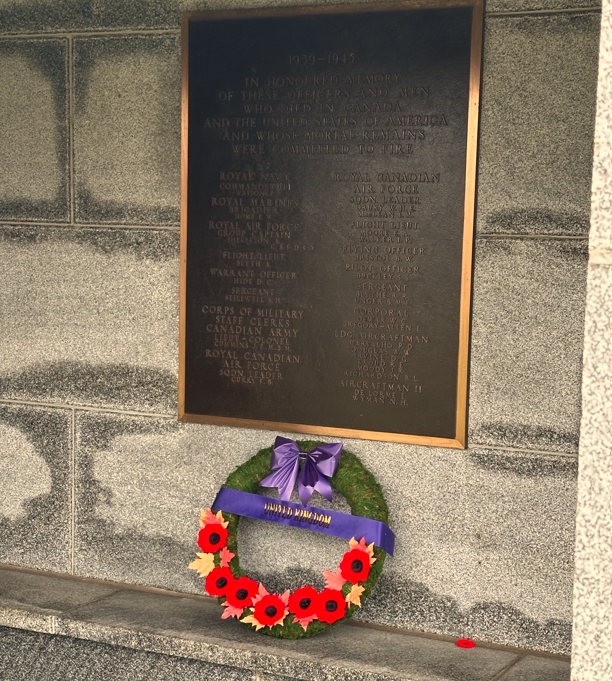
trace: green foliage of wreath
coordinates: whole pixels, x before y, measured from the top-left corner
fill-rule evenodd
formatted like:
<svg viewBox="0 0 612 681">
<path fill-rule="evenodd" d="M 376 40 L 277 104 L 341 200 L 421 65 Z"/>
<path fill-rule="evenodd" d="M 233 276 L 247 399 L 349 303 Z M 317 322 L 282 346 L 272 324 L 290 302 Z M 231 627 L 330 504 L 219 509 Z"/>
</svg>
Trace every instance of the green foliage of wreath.
<svg viewBox="0 0 612 681">
<path fill-rule="evenodd" d="M 388 509 L 380 486 L 372 474 L 366 469 L 357 456 L 344 449 L 335 474 L 330 480 L 333 489 L 345 498 L 351 509 L 352 514 L 377 520 L 388 524 Z M 254 456 L 236 469 L 227 479 L 223 486 L 230 488 L 256 494 L 261 490 L 259 483 L 270 474 L 270 460 L 273 447 L 269 447 L 261 450 Z M 297 639 L 318 634 L 346 619 L 352 617 L 358 609 L 357 605 L 352 604 L 347 607 L 345 617 L 332 624 L 316 620 L 310 623 L 306 631 L 297 623 L 288 619 L 284 624 L 264 628 L 262 632 L 278 638 Z M 235 555 L 228 565 L 236 578 L 246 576 L 240 567 L 237 540 L 237 532 L 240 516 L 224 512 L 224 517 L 228 522 L 227 548 Z M 374 556 L 376 560 L 372 565 L 367 579 L 361 584 L 364 588 L 361 598 L 362 603 L 368 598 L 379 578 L 383 568 L 386 552 L 378 547 L 374 547 Z M 323 443 L 318 441 L 301 440 L 296 442 L 301 451 L 308 451 Z M 343 597 L 348 594 L 352 585 L 347 581 L 342 588 Z M 218 602 L 222 604 L 226 598 L 220 597 Z"/>
</svg>

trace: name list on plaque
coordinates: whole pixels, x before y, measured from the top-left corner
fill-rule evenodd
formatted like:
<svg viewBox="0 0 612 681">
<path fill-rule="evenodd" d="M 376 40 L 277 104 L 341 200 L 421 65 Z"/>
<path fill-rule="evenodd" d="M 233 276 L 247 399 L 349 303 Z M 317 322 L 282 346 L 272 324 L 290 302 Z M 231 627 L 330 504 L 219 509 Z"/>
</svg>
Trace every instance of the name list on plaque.
<svg viewBox="0 0 612 681">
<path fill-rule="evenodd" d="M 470 3 L 452 7 L 361 6 L 185 14 L 183 28 L 183 185 L 179 418 L 185 420 L 462 447 L 465 437 L 470 280 L 482 6 Z"/>
</svg>

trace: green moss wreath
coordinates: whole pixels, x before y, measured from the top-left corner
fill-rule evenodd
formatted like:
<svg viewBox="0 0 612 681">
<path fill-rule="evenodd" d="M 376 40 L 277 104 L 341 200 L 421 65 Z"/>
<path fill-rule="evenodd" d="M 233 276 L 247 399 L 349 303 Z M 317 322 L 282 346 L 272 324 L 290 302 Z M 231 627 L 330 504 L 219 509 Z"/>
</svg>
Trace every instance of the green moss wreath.
<svg viewBox="0 0 612 681">
<path fill-rule="evenodd" d="M 278 638 L 297 639 L 318 634 L 354 615 L 360 605 L 368 598 L 382 571 L 386 552 L 357 538 L 349 542 L 350 547 L 336 573 L 324 572 L 328 586 L 320 593 L 309 585 L 281 595 L 268 594 L 264 586 L 247 577 L 240 567 L 238 554 L 237 533 L 240 515 L 202 510 L 198 543 L 203 552 L 188 566 L 207 579 L 205 587 L 208 593 L 216 596 L 225 609 L 222 618 L 236 617 L 246 625 Z M 356 456 L 344 449 L 335 474 L 330 481 L 333 489 L 347 500 L 353 515 L 362 516 L 388 524 L 388 509 L 379 484 Z M 261 489 L 259 483 L 270 474 L 270 459 L 273 447 L 262 450 L 235 470 L 226 480 L 224 487 L 255 494 Z M 307 451 L 323 443 L 305 440 L 296 442 L 301 451 Z"/>
</svg>

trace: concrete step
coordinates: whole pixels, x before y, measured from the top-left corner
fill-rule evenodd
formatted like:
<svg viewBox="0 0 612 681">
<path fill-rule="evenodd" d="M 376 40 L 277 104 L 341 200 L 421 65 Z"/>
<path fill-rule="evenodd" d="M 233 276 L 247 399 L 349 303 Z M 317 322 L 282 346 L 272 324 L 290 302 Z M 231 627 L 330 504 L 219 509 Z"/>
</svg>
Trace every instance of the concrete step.
<svg viewBox="0 0 612 681">
<path fill-rule="evenodd" d="M 319 636 L 294 642 L 259 635 L 233 620 L 220 620 L 221 609 L 214 599 L 116 583 L 84 579 L 0 566 L 0 679 L 8 681 L 51 681 L 95 679 L 141 680 L 212 679 L 239 681 L 280 681 L 284 678 L 308 681 L 514 681 L 570 681 L 570 658 L 480 643 L 472 649 L 459 648 L 452 639 L 346 622 Z"/>
</svg>

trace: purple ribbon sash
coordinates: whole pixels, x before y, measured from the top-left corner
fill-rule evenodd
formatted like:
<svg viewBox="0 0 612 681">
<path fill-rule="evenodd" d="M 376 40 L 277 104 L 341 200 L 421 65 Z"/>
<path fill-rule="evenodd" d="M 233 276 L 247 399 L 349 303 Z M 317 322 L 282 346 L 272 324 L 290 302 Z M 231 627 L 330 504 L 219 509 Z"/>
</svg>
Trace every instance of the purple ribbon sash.
<svg viewBox="0 0 612 681">
<path fill-rule="evenodd" d="M 336 511 L 304 506 L 290 501 L 281 500 L 228 488 L 222 487 L 212 504 L 213 509 L 261 520 L 266 520 L 291 526 L 306 529 L 349 540 L 354 537 L 359 540 L 364 536 L 366 544 L 373 543 L 386 551 L 389 555 L 393 555 L 395 538 L 393 531 L 383 522 Z"/>
</svg>

